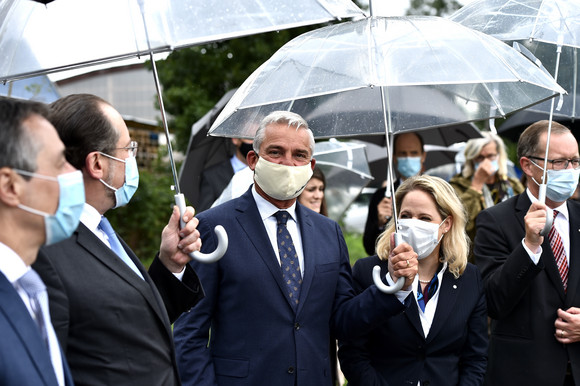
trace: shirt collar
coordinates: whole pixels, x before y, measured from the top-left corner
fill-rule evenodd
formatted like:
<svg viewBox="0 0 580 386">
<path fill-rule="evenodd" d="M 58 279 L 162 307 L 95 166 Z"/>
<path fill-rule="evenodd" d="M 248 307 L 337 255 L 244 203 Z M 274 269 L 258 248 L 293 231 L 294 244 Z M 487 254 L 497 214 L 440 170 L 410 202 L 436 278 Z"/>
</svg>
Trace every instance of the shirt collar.
<svg viewBox="0 0 580 386">
<path fill-rule="evenodd" d="M 96 209 L 89 204 L 85 203 L 81 216 L 80 221 L 90 230 L 94 233 L 96 232 L 102 216 Z"/>
<path fill-rule="evenodd" d="M 289 208 L 283 209 L 278 208 L 264 198 L 256 191 L 255 184 L 252 184 L 252 194 L 256 203 L 258 210 L 263 221 L 268 218 L 272 216 L 280 210 L 286 210 L 290 215 L 296 223 L 296 200 Z"/>
<path fill-rule="evenodd" d="M 16 252 L 6 245 L 0 242 L 0 256 L 2 256 L 0 259 L 0 270 L 8 280 L 12 283 L 16 282 L 19 279 L 30 269 Z"/>
<path fill-rule="evenodd" d="M 567 206 L 567 201 L 563 201 L 565 202 L 558 207 L 552 209 L 552 210 L 556 210 L 561 214 L 563 214 L 567 221 L 569 218 Z M 526 187 L 526 192 L 529 198 L 532 203 L 540 201 L 531 193 L 531 192 L 528 187 L 527 189 Z M 547 208 L 550 209 L 552 208 Z"/>
</svg>

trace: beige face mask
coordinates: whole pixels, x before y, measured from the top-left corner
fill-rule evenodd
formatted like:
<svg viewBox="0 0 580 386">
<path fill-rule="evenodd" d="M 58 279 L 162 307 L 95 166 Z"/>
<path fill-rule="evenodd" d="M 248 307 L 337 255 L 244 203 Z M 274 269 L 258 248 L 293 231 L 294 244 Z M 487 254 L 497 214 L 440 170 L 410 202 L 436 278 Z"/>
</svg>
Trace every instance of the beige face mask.
<svg viewBox="0 0 580 386">
<path fill-rule="evenodd" d="M 301 166 L 291 166 L 273 163 L 266 160 L 260 156 L 256 165 L 254 172 L 254 177 L 255 181 L 263 191 L 271 197 L 278 200 L 289 200 L 295 198 L 301 194 L 313 174 L 311 163 Z"/>
</svg>

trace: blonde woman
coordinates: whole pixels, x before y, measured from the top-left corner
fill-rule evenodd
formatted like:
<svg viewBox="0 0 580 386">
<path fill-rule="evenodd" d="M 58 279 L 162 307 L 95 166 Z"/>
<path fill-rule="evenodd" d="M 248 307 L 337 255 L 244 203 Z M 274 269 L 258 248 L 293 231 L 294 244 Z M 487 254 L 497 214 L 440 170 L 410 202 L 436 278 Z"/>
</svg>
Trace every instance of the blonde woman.
<svg viewBox="0 0 580 386">
<path fill-rule="evenodd" d="M 398 214 L 398 232 L 413 249 L 419 260 L 418 273 L 405 300 L 407 310 L 364 334 L 360 339 L 340 343 L 339 356 L 342 369 L 350 386 L 377 385 L 482 385 L 486 368 L 488 339 L 486 304 L 480 274 L 475 266 L 467 262 L 469 239 L 465 232 L 466 217 L 461 201 L 448 183 L 437 177 L 423 175 L 409 178 L 403 182 L 396 192 L 395 197 Z M 354 287 L 359 293 L 372 285 L 372 268 L 380 264 L 383 277 L 388 271 L 388 261 L 393 255 L 395 224 L 391 221 L 379 239 L 377 246 L 377 255 L 358 260 L 353 269 Z"/>
<path fill-rule="evenodd" d="M 507 155 L 503 141 L 500 137 L 489 132 L 482 132 L 483 137 L 469 140 L 466 145 L 464 152 L 466 160 L 461 173 L 453 177 L 449 182 L 456 192 L 466 208 L 468 218 L 466 230 L 472 242 L 475 236 L 475 217 L 483 210 L 524 191 L 523 186 L 517 178 L 508 177 L 507 168 Z"/>
</svg>

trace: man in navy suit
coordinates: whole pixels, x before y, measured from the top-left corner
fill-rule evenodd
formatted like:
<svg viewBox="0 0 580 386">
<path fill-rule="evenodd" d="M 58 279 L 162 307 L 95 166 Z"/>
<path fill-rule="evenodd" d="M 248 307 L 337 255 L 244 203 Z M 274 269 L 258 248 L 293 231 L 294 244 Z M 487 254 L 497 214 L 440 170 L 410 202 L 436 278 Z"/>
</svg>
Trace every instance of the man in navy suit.
<svg viewBox="0 0 580 386">
<path fill-rule="evenodd" d="M 242 196 L 199 214 L 199 230 L 202 236 L 202 251 L 214 249 L 216 240 L 211 229 L 218 224 L 224 225 L 230 240 L 227 252 L 217 263 L 204 265 L 192 262 L 204 285 L 206 297 L 175 323 L 174 332 L 180 373 L 184 385 L 220 385 L 331 386 L 329 349 L 330 333 L 339 338 L 354 336 L 402 311 L 406 307 L 395 295 L 385 295 L 373 285 L 356 298 L 352 287 L 351 271 L 346 244 L 337 223 L 298 204 L 296 198 L 301 193 L 311 176 L 315 163 L 313 158 L 314 138 L 305 121 L 297 114 L 286 112 L 274 112 L 262 120 L 254 138 L 253 149 L 247 154 L 248 165 L 254 172 L 254 185 Z M 390 274 L 393 278 L 406 277 L 406 286 L 410 285 L 417 271 L 416 255 L 410 248 L 405 253 L 391 260 Z"/>
<path fill-rule="evenodd" d="M 474 257 L 483 277 L 489 315 L 492 319 L 486 384 L 496 386 L 520 384 L 525 385 L 571 385 L 580 383 L 580 225 L 580 203 L 568 199 L 576 191 L 580 170 L 578 144 L 568 128 L 553 121 L 549 146 L 548 161 L 544 161 L 547 142 L 548 121 L 539 121 L 528 127 L 520 136 L 517 149 L 521 167 L 527 178 L 527 188 L 525 192 L 481 212 L 476 219 L 476 233 L 474 245 Z M 559 211 L 554 217 L 554 231 L 544 237 L 540 233 L 546 222 L 547 211 Z M 538 200 L 543 171 L 547 168 L 547 183 L 545 205 Z M 560 242 L 552 245 L 552 240 L 560 238 Z"/>
<path fill-rule="evenodd" d="M 64 146 L 54 128 L 46 118 L 47 107 L 39 103 L 0 98 L 0 307 L 0 384 L 5 386 L 36 385 L 55 386 L 72 385 L 72 379 L 47 313 L 45 319 L 36 297 L 28 294 L 26 286 L 23 281 L 25 277 L 37 274 L 29 267 L 34 261 L 41 245 L 55 241 L 73 231 L 78 223 L 80 212 L 72 210 L 65 216 L 62 207 L 74 208 L 74 200 L 67 200 L 65 196 L 78 198 L 76 203 L 84 201 L 84 192 L 80 175 L 65 159 Z M 76 194 L 67 195 L 75 189 L 74 183 L 69 184 L 70 190 L 60 180 L 72 177 L 76 182 Z M 64 225 L 59 232 L 52 224 Z M 39 287 L 43 287 L 42 281 L 38 281 Z"/>
</svg>

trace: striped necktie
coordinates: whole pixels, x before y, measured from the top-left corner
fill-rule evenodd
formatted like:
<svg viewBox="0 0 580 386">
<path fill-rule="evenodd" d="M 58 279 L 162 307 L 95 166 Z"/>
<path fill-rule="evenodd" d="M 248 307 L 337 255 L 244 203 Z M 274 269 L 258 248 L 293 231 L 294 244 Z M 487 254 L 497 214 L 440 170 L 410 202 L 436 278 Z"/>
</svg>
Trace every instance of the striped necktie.
<svg viewBox="0 0 580 386">
<path fill-rule="evenodd" d="M 554 220 L 550 231 L 548 236 L 550 241 L 550 245 L 552 249 L 555 259 L 565 292 L 566 292 L 567 288 L 568 272 L 568 265 L 566 256 L 562 240 L 558 232 L 555 227 L 556 218 L 559 212 L 556 210 L 554 210 Z"/>
</svg>

